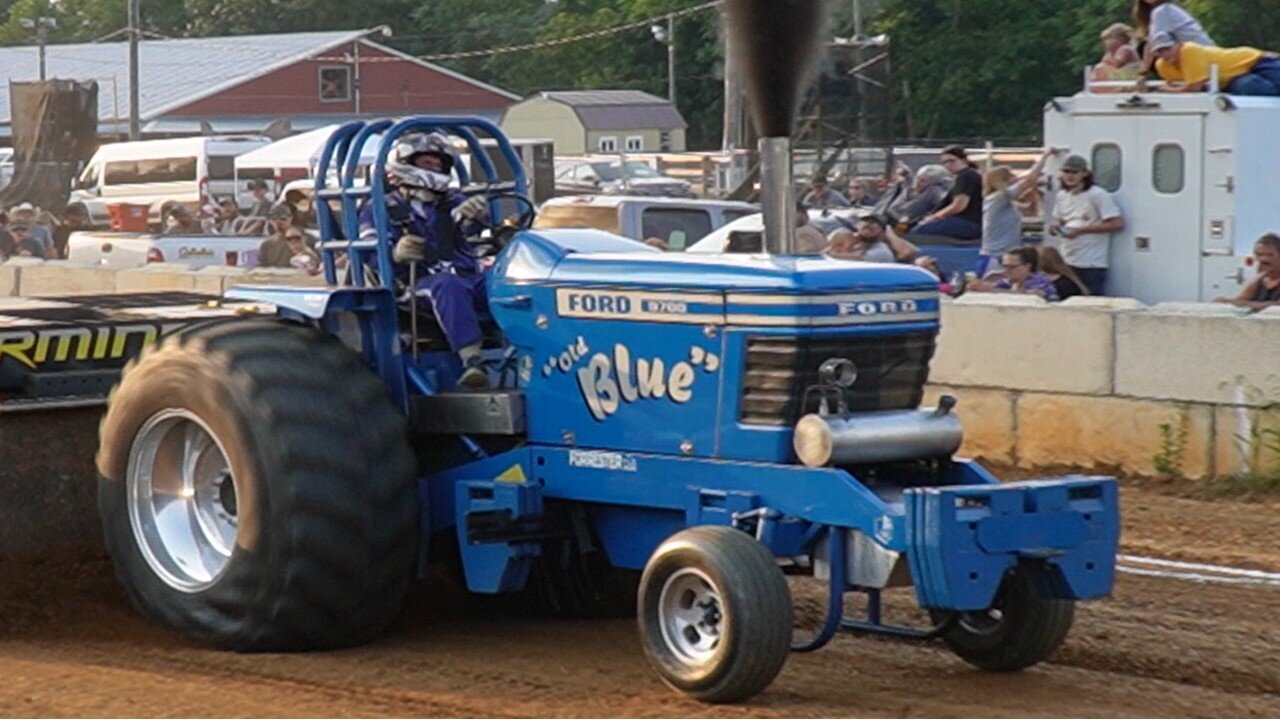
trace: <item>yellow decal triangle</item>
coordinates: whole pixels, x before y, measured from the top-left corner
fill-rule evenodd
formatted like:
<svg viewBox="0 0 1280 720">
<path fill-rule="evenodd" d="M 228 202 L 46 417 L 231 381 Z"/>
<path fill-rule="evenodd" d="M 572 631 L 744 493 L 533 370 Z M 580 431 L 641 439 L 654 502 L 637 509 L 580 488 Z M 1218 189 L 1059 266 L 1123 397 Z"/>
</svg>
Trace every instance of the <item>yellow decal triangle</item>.
<svg viewBox="0 0 1280 720">
<path fill-rule="evenodd" d="M 516 463 L 495 478 L 495 482 L 518 483 L 525 482 L 527 479 L 523 471 L 522 465 Z"/>
</svg>

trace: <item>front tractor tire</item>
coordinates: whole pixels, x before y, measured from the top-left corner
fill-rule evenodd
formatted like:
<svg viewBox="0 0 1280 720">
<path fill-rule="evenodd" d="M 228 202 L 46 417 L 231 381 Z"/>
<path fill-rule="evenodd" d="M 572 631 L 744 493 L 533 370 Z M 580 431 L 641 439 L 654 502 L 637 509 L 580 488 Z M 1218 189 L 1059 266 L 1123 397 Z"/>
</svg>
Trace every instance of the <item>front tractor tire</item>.
<svg viewBox="0 0 1280 720">
<path fill-rule="evenodd" d="M 364 367 L 359 357 L 332 338 L 306 326 L 255 318 L 202 324 L 171 334 L 130 364 L 113 393 L 100 428 L 99 503 L 107 549 L 128 596 L 147 616 L 195 641 L 238 651 L 293 651 L 351 646 L 374 639 L 397 617 L 414 570 L 418 528 L 415 463 L 406 440 L 405 424 L 381 382 Z"/>
<path fill-rule="evenodd" d="M 941 622 L 951 618 L 953 627 L 942 636 L 945 642 L 960 658 L 980 669 L 993 672 L 1011 672 L 1024 669 L 1047 659 L 1065 639 L 1073 622 L 1075 601 L 1045 597 L 1039 590 L 1039 575 L 1050 571 L 1038 564 L 1020 563 L 1009 570 L 1001 584 L 992 607 L 986 610 L 954 613 L 932 610 L 933 620 Z"/>
<path fill-rule="evenodd" d="M 648 658 L 667 685 L 705 702 L 737 702 L 751 697 L 765 689 L 782 669 L 790 650 L 793 614 L 788 584 L 771 553 L 763 545 L 742 531 L 722 526 L 700 526 L 680 531 L 662 543 L 652 556 L 641 577 L 638 602 L 640 635 Z"/>
</svg>

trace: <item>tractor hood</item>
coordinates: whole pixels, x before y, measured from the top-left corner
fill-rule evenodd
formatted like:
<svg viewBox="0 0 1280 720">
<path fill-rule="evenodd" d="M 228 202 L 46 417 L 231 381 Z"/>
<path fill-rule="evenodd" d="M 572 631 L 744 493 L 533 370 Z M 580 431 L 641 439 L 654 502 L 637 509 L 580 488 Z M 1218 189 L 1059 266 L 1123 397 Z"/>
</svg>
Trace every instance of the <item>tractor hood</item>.
<svg viewBox="0 0 1280 720">
<path fill-rule="evenodd" d="M 637 242 L 598 230 L 558 230 L 520 233 L 494 270 L 508 281 L 550 283 L 558 286 L 599 285 L 660 289 L 808 295 L 880 293 L 910 291 L 937 292 L 937 281 L 930 274 L 912 266 L 835 260 L 821 256 L 786 257 L 757 254 L 701 254 L 663 253 Z"/>
</svg>

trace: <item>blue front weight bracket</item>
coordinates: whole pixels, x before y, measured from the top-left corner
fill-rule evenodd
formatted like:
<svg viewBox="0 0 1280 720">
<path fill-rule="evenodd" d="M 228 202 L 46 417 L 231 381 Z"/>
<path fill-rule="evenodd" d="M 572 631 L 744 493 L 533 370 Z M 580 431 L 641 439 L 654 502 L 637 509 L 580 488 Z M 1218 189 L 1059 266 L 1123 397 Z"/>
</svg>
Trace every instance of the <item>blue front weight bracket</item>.
<svg viewBox="0 0 1280 720">
<path fill-rule="evenodd" d="M 988 486 L 963 486 L 908 489 L 904 494 L 908 558 L 920 606 L 959 610 L 980 610 L 990 607 L 1005 573 L 1020 560 L 1042 561 L 1055 572 L 1044 573 L 1046 587 L 1038 588 L 1047 598 L 1088 599 L 1106 596 L 1112 587 L 1119 536 L 1119 513 L 1115 479 L 1079 477 Z"/>
</svg>

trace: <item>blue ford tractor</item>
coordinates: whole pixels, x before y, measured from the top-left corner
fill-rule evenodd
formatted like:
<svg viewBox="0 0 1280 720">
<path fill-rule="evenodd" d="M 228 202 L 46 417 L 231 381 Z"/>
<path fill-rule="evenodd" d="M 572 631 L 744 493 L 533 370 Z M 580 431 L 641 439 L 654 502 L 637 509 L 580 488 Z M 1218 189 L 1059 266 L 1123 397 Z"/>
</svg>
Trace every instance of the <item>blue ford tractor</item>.
<svg viewBox="0 0 1280 720">
<path fill-rule="evenodd" d="M 1119 530 L 1115 480 L 1079 476 L 1003 484 L 977 464 L 954 456 L 962 436 L 948 397 L 935 408 L 919 408 L 939 326 L 937 281 L 919 269 L 780 254 L 695 257 L 665 254 L 612 234 L 590 230 L 533 230 L 520 162 L 501 131 L 482 119 L 416 118 L 342 125 L 329 140 L 316 173 L 316 203 L 327 288 L 243 287 L 227 293 L 271 317 L 219 320 L 185 327 L 149 348 L 125 370 L 101 425 L 100 504 L 109 552 L 128 595 L 149 617 L 193 639 L 242 652 L 346 647 L 378 637 L 396 617 L 406 593 L 431 560 L 449 562 L 475 594 L 523 593 L 557 616 L 637 616 L 644 651 L 663 681 L 711 703 L 746 699 L 770 685 L 790 651 L 816 650 L 842 629 L 940 638 L 969 663 L 994 672 L 1022 669 L 1048 657 L 1069 632 L 1075 600 L 1103 597 L 1111 590 Z M 454 163 L 458 187 L 490 198 L 490 227 L 473 249 L 490 260 L 484 358 L 491 390 L 460 391 L 461 364 L 397 278 L 384 198 L 387 155 L 397 137 L 431 130 L 464 140 L 483 178 Z M 789 150 L 780 137 L 765 137 L 765 227 L 770 242 L 788 235 Z M 829 588 L 826 618 L 813 637 L 794 639 L 789 574 L 815 576 Z M 882 591 L 910 585 L 932 623 L 919 629 L 887 625 L 880 616 Z M 361 149 L 381 136 L 368 183 L 358 176 Z M 361 237 L 356 219 L 362 203 L 372 203 L 376 237 Z M 843 601 L 849 592 L 866 595 L 866 613 L 846 618 Z M 497 141 L 498 163 L 482 148 L 481 135 Z"/>
</svg>

